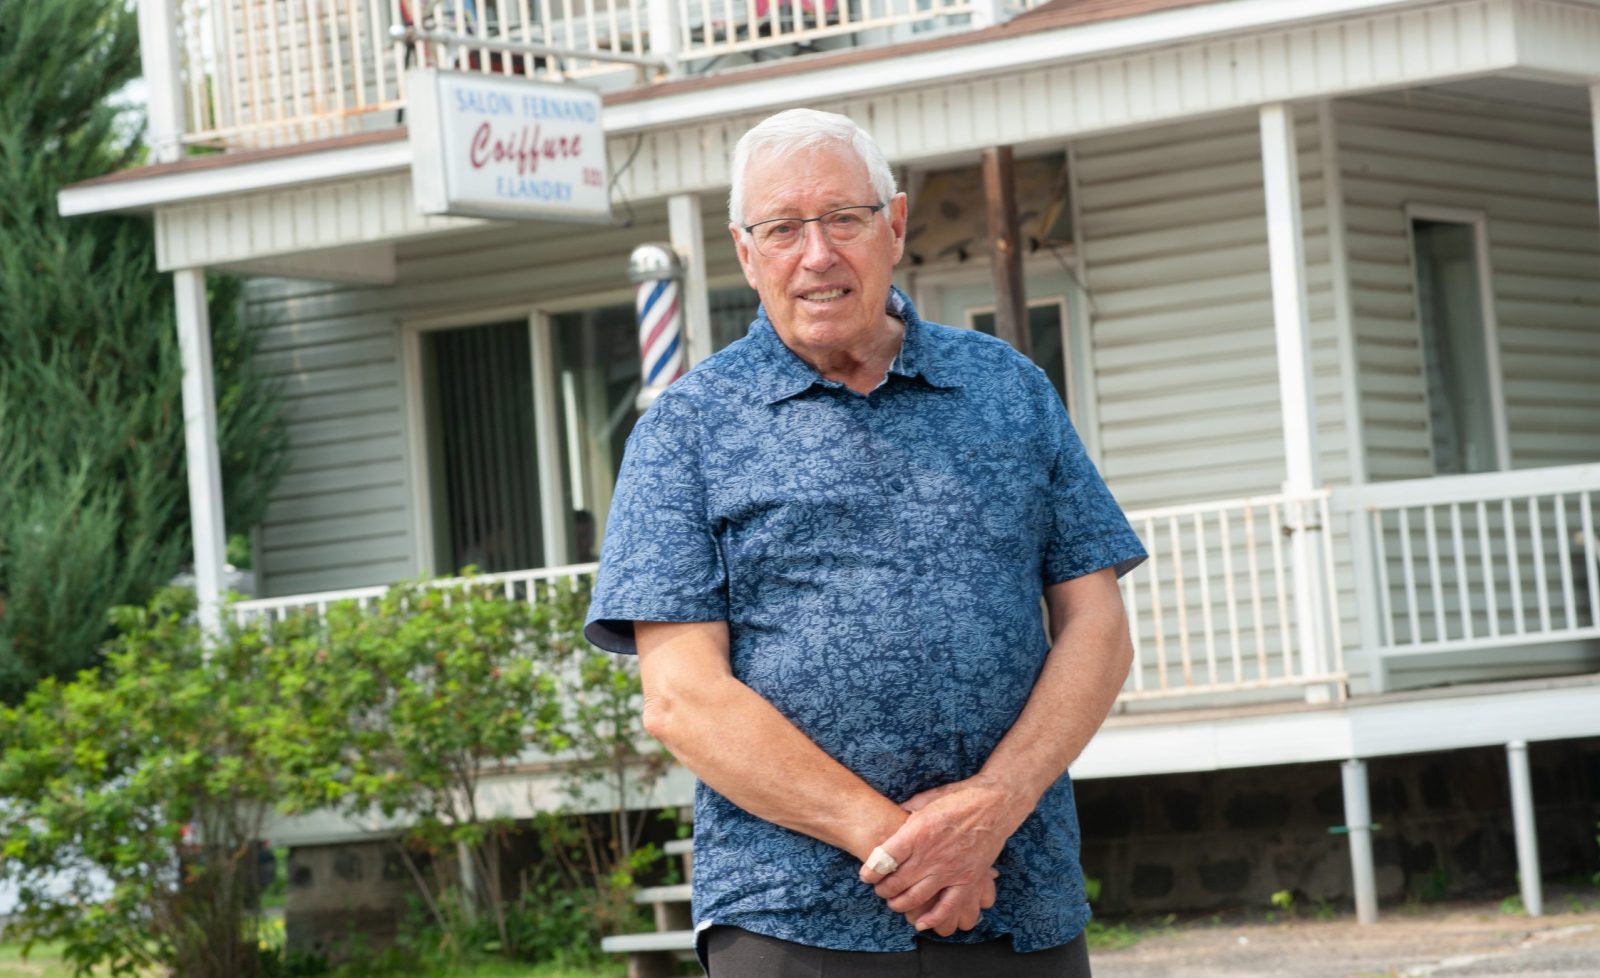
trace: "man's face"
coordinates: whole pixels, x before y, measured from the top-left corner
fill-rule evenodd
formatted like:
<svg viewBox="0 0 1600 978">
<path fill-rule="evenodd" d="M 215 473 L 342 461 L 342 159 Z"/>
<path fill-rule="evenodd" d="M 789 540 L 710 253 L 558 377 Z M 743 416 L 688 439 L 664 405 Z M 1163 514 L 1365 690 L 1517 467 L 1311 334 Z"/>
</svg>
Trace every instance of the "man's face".
<svg viewBox="0 0 1600 978">
<path fill-rule="evenodd" d="M 867 235 L 841 248 L 825 238 L 818 223 L 805 224 L 803 248 L 793 256 L 774 258 L 761 254 L 740 227 L 730 227 L 747 281 L 756 289 L 779 335 L 791 345 L 815 351 L 849 348 L 881 327 L 893 268 L 903 253 L 907 201 L 902 193 L 889 202 L 880 201 L 873 191 L 865 164 L 848 150 L 825 147 L 785 158 L 768 155 L 751 160 L 745 175 L 744 224 L 749 225 L 776 218 L 813 218 L 841 207 L 887 203 L 887 222 L 883 212 L 871 216 Z"/>
</svg>

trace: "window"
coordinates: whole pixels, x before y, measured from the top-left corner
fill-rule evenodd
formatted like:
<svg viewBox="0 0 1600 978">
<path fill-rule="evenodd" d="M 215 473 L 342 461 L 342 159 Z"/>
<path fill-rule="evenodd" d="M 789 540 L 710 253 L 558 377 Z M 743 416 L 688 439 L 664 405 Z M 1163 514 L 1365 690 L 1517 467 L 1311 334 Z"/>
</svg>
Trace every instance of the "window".
<svg viewBox="0 0 1600 978">
<path fill-rule="evenodd" d="M 529 338 L 526 320 L 430 332 L 423 336 L 423 377 L 436 570 L 449 573 L 471 565 L 488 572 L 536 567 L 543 564 Z"/>
<path fill-rule="evenodd" d="M 1491 332 L 1483 304 L 1486 273 L 1478 245 L 1478 227 L 1471 223 L 1413 218 L 1411 225 L 1415 264 L 1417 304 L 1435 473 L 1454 474 L 1494 471 L 1500 468 L 1491 366 L 1496 360 L 1490 341 Z"/>
</svg>

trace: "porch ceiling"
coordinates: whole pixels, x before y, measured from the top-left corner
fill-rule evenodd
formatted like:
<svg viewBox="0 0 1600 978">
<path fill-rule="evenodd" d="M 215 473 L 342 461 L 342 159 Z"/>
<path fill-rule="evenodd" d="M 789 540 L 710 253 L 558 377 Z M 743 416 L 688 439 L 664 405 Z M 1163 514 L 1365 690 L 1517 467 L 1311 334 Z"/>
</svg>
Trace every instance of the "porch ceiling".
<svg viewBox="0 0 1600 978">
<path fill-rule="evenodd" d="M 1424 86 L 1423 90 L 1440 94 L 1508 105 L 1523 109 L 1550 112 L 1562 112 L 1587 116 L 1592 112 L 1587 89 L 1579 84 L 1564 84 L 1516 77 L 1511 75 L 1500 75 L 1429 86 Z"/>
<path fill-rule="evenodd" d="M 961 156 L 991 145 L 1014 145 L 1023 153 L 1092 133 L 1151 126 L 1278 101 L 1322 99 L 1372 91 L 1435 87 L 1465 95 L 1526 99 L 1550 94 L 1563 107 L 1584 98 L 1580 75 L 1600 75 L 1600 4 L 1589 0 L 1463 0 L 1405 4 L 1336 0 L 1294 5 L 1301 19 L 1293 26 L 1238 25 L 1230 32 L 1199 34 L 1198 21 L 1184 38 L 1156 45 L 1132 28 L 1166 18 L 1234 15 L 1266 5 L 1240 0 L 1171 9 L 1144 17 L 1016 34 L 866 65 L 852 63 L 775 77 L 735 78 L 711 88 L 607 106 L 613 164 L 631 161 L 618 176 L 618 191 L 636 204 L 676 194 L 720 192 L 728 185 L 727 157 L 740 132 L 771 111 L 800 103 L 845 112 L 869 127 L 894 163 L 915 165 Z M 334 152 L 316 168 L 321 181 L 308 186 L 304 161 L 269 159 L 221 169 L 209 179 L 172 174 L 71 188 L 60 197 L 64 214 L 155 206 L 162 269 L 233 264 L 269 257 L 420 238 L 482 225 L 474 219 L 422 217 L 413 205 L 406 143 L 390 143 Z M 174 197 L 177 180 L 218 196 L 184 202 Z M 343 154 L 364 152 L 374 169 L 342 163 Z M 1126 36 L 1100 36 L 1093 50 L 1088 32 L 1115 29 Z M 1572 80 L 1571 88 L 1526 80 L 1530 77 Z M 297 183 L 277 186 L 275 174 L 292 172 Z"/>
</svg>

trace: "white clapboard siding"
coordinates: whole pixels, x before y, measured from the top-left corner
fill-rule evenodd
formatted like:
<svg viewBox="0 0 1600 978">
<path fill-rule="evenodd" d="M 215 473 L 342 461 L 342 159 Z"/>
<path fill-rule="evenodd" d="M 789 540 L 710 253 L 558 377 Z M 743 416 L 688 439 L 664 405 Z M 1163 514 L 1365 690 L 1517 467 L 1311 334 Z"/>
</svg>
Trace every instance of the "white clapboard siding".
<svg viewBox="0 0 1600 978">
<path fill-rule="evenodd" d="M 1433 473 L 1405 205 L 1422 204 L 1478 211 L 1486 214 L 1512 465 L 1520 469 L 1580 463 L 1600 458 L 1600 312 L 1600 227 L 1591 127 L 1584 114 L 1413 94 L 1336 102 L 1335 108 L 1349 229 L 1350 267 L 1362 405 L 1371 477 L 1374 481 L 1426 477 Z"/>
<path fill-rule="evenodd" d="M 281 384 L 292 446 L 290 468 L 277 488 L 260 533 L 260 593 L 273 596 L 386 583 L 417 574 L 414 499 L 401 348 L 403 323 L 460 316 L 464 323 L 505 320 L 508 308 L 532 311 L 537 303 L 569 303 L 576 297 L 628 289 L 626 255 L 639 242 L 669 238 L 663 207 L 640 205 L 632 228 L 605 228 L 568 224 L 502 224 L 398 246 L 396 284 L 384 286 L 355 286 L 282 279 L 255 279 L 249 287 L 251 316 L 263 331 L 257 362 Z M 720 199 L 706 198 L 704 216 L 712 275 L 736 271 L 731 248 L 725 241 Z"/>
<path fill-rule="evenodd" d="M 1285 476 L 1257 116 L 1247 113 L 1079 141 L 1076 151 L 1088 286 L 1093 298 L 1091 327 L 1106 477 L 1126 507 L 1139 508 L 1277 492 Z M 1336 483 L 1348 478 L 1320 157 L 1315 114 L 1306 109 L 1297 118 L 1318 422 L 1323 480 Z"/>
</svg>

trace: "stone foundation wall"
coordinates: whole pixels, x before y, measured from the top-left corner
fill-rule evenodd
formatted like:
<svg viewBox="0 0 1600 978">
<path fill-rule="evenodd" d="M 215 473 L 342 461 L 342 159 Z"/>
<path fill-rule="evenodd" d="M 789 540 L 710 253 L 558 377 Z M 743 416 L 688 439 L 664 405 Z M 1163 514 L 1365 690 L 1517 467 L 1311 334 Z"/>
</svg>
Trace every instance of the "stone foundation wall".
<svg viewBox="0 0 1600 978">
<path fill-rule="evenodd" d="M 409 909 L 408 896 L 415 892 L 410 873 L 391 845 L 383 842 L 292 848 L 288 863 L 288 887 L 285 911 L 286 945 L 292 953 L 321 955 L 336 960 L 352 945 L 376 949 L 392 944 Z"/>
<path fill-rule="evenodd" d="M 1085 872 L 1102 883 L 1097 910 L 1108 913 L 1154 913 L 1268 906 L 1273 893 L 1287 889 L 1303 902 L 1353 903 L 1347 837 L 1328 830 L 1343 825 L 1343 798 L 1338 764 L 1309 764 L 1194 774 L 1088 781 L 1076 785 L 1083 831 Z M 1368 773 L 1374 821 L 1382 826 L 1373 836 L 1380 902 L 1516 892 L 1516 865 L 1505 750 L 1489 748 L 1369 760 Z M 1530 746 L 1542 870 L 1547 879 L 1600 871 L 1595 838 L 1600 812 L 1600 740 L 1537 743 Z"/>
</svg>

